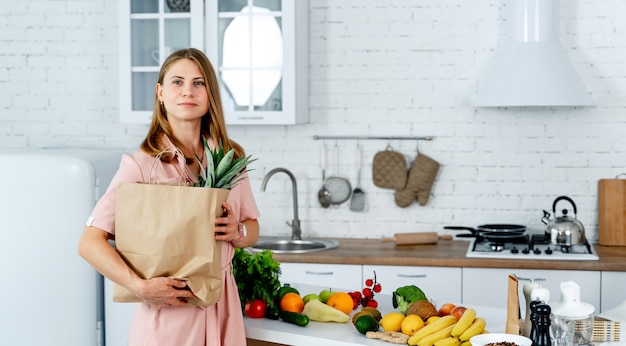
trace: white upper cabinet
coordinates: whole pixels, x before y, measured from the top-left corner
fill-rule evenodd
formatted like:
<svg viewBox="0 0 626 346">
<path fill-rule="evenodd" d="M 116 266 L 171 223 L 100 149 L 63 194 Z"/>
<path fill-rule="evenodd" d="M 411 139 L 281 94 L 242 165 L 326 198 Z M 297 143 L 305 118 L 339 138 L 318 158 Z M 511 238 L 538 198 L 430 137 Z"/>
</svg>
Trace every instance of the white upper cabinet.
<svg viewBox="0 0 626 346">
<path fill-rule="evenodd" d="M 119 0 L 119 28 L 120 118 L 122 123 L 150 123 L 155 100 L 155 86 L 161 64 L 168 55 L 178 49 L 192 47 L 203 49 L 204 45 L 203 15 L 204 11 L 203 0 Z"/>
<path fill-rule="evenodd" d="M 212 0 L 205 3 L 206 52 L 217 71 L 220 80 L 223 104 L 227 123 L 233 125 L 289 125 L 307 123 L 309 118 L 308 101 L 308 0 Z"/>
</svg>

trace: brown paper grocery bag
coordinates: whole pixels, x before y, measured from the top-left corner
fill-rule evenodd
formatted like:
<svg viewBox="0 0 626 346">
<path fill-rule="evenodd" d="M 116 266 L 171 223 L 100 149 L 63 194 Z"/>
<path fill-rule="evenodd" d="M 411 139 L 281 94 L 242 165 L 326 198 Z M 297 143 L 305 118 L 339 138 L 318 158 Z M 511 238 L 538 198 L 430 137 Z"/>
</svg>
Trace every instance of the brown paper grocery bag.
<svg viewBox="0 0 626 346">
<path fill-rule="evenodd" d="M 214 236 L 215 218 L 223 214 L 222 204 L 228 198 L 229 190 L 179 185 L 139 183 L 121 183 L 118 189 L 116 212 L 116 248 L 128 265 L 141 277 L 145 279 L 164 276 L 186 280 L 190 289 L 198 298 L 188 299 L 192 305 L 205 306 L 210 305 L 220 300 L 222 292 L 221 251 L 221 242 L 215 240 Z M 120 302 L 137 302 L 142 301 L 122 286 L 115 285 L 113 300 Z"/>
</svg>

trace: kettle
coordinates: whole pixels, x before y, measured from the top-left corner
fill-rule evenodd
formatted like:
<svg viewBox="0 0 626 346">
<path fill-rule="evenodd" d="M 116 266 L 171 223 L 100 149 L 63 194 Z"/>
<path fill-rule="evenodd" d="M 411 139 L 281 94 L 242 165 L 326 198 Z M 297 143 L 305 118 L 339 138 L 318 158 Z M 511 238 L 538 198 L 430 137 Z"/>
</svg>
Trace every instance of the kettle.
<svg viewBox="0 0 626 346">
<path fill-rule="evenodd" d="M 566 196 L 561 196 L 556 198 L 553 204 L 554 219 L 550 221 L 550 213 L 545 210 L 543 210 L 544 215 L 542 219 L 542 222 L 547 225 L 545 233 L 547 238 L 549 237 L 551 243 L 556 245 L 567 246 L 582 244 L 586 243 L 583 224 L 576 219 L 577 208 L 573 200 Z M 574 217 L 569 216 L 567 208 L 562 210 L 562 215 L 557 217 L 556 214 L 556 207 L 558 202 L 563 200 L 568 202 L 573 206 Z"/>
</svg>

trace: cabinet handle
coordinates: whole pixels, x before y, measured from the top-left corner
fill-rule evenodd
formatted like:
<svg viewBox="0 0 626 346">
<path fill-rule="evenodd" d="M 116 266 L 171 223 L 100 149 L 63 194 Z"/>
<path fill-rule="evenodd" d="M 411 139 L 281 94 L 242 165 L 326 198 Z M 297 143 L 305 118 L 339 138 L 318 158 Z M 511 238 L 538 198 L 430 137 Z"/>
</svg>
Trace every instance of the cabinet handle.
<svg viewBox="0 0 626 346">
<path fill-rule="evenodd" d="M 324 272 L 319 272 L 307 270 L 306 269 L 305 274 L 312 275 L 334 275 L 334 272 L 330 271 Z"/>
<path fill-rule="evenodd" d="M 407 278 L 425 278 L 428 276 L 425 274 L 397 274 L 398 277 Z"/>
</svg>

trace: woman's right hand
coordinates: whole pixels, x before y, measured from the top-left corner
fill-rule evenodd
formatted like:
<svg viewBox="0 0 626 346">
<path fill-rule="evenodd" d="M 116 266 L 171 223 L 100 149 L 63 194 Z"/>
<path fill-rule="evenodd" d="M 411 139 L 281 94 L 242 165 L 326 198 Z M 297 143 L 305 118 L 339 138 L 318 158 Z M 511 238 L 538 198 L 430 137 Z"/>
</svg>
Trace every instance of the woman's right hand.
<svg viewBox="0 0 626 346">
<path fill-rule="evenodd" d="M 151 278 L 153 279 L 144 280 L 141 289 L 136 294 L 148 304 L 158 309 L 164 306 L 185 306 L 188 304 L 186 299 L 195 296 L 188 287 L 185 281 L 166 277 Z"/>
</svg>

